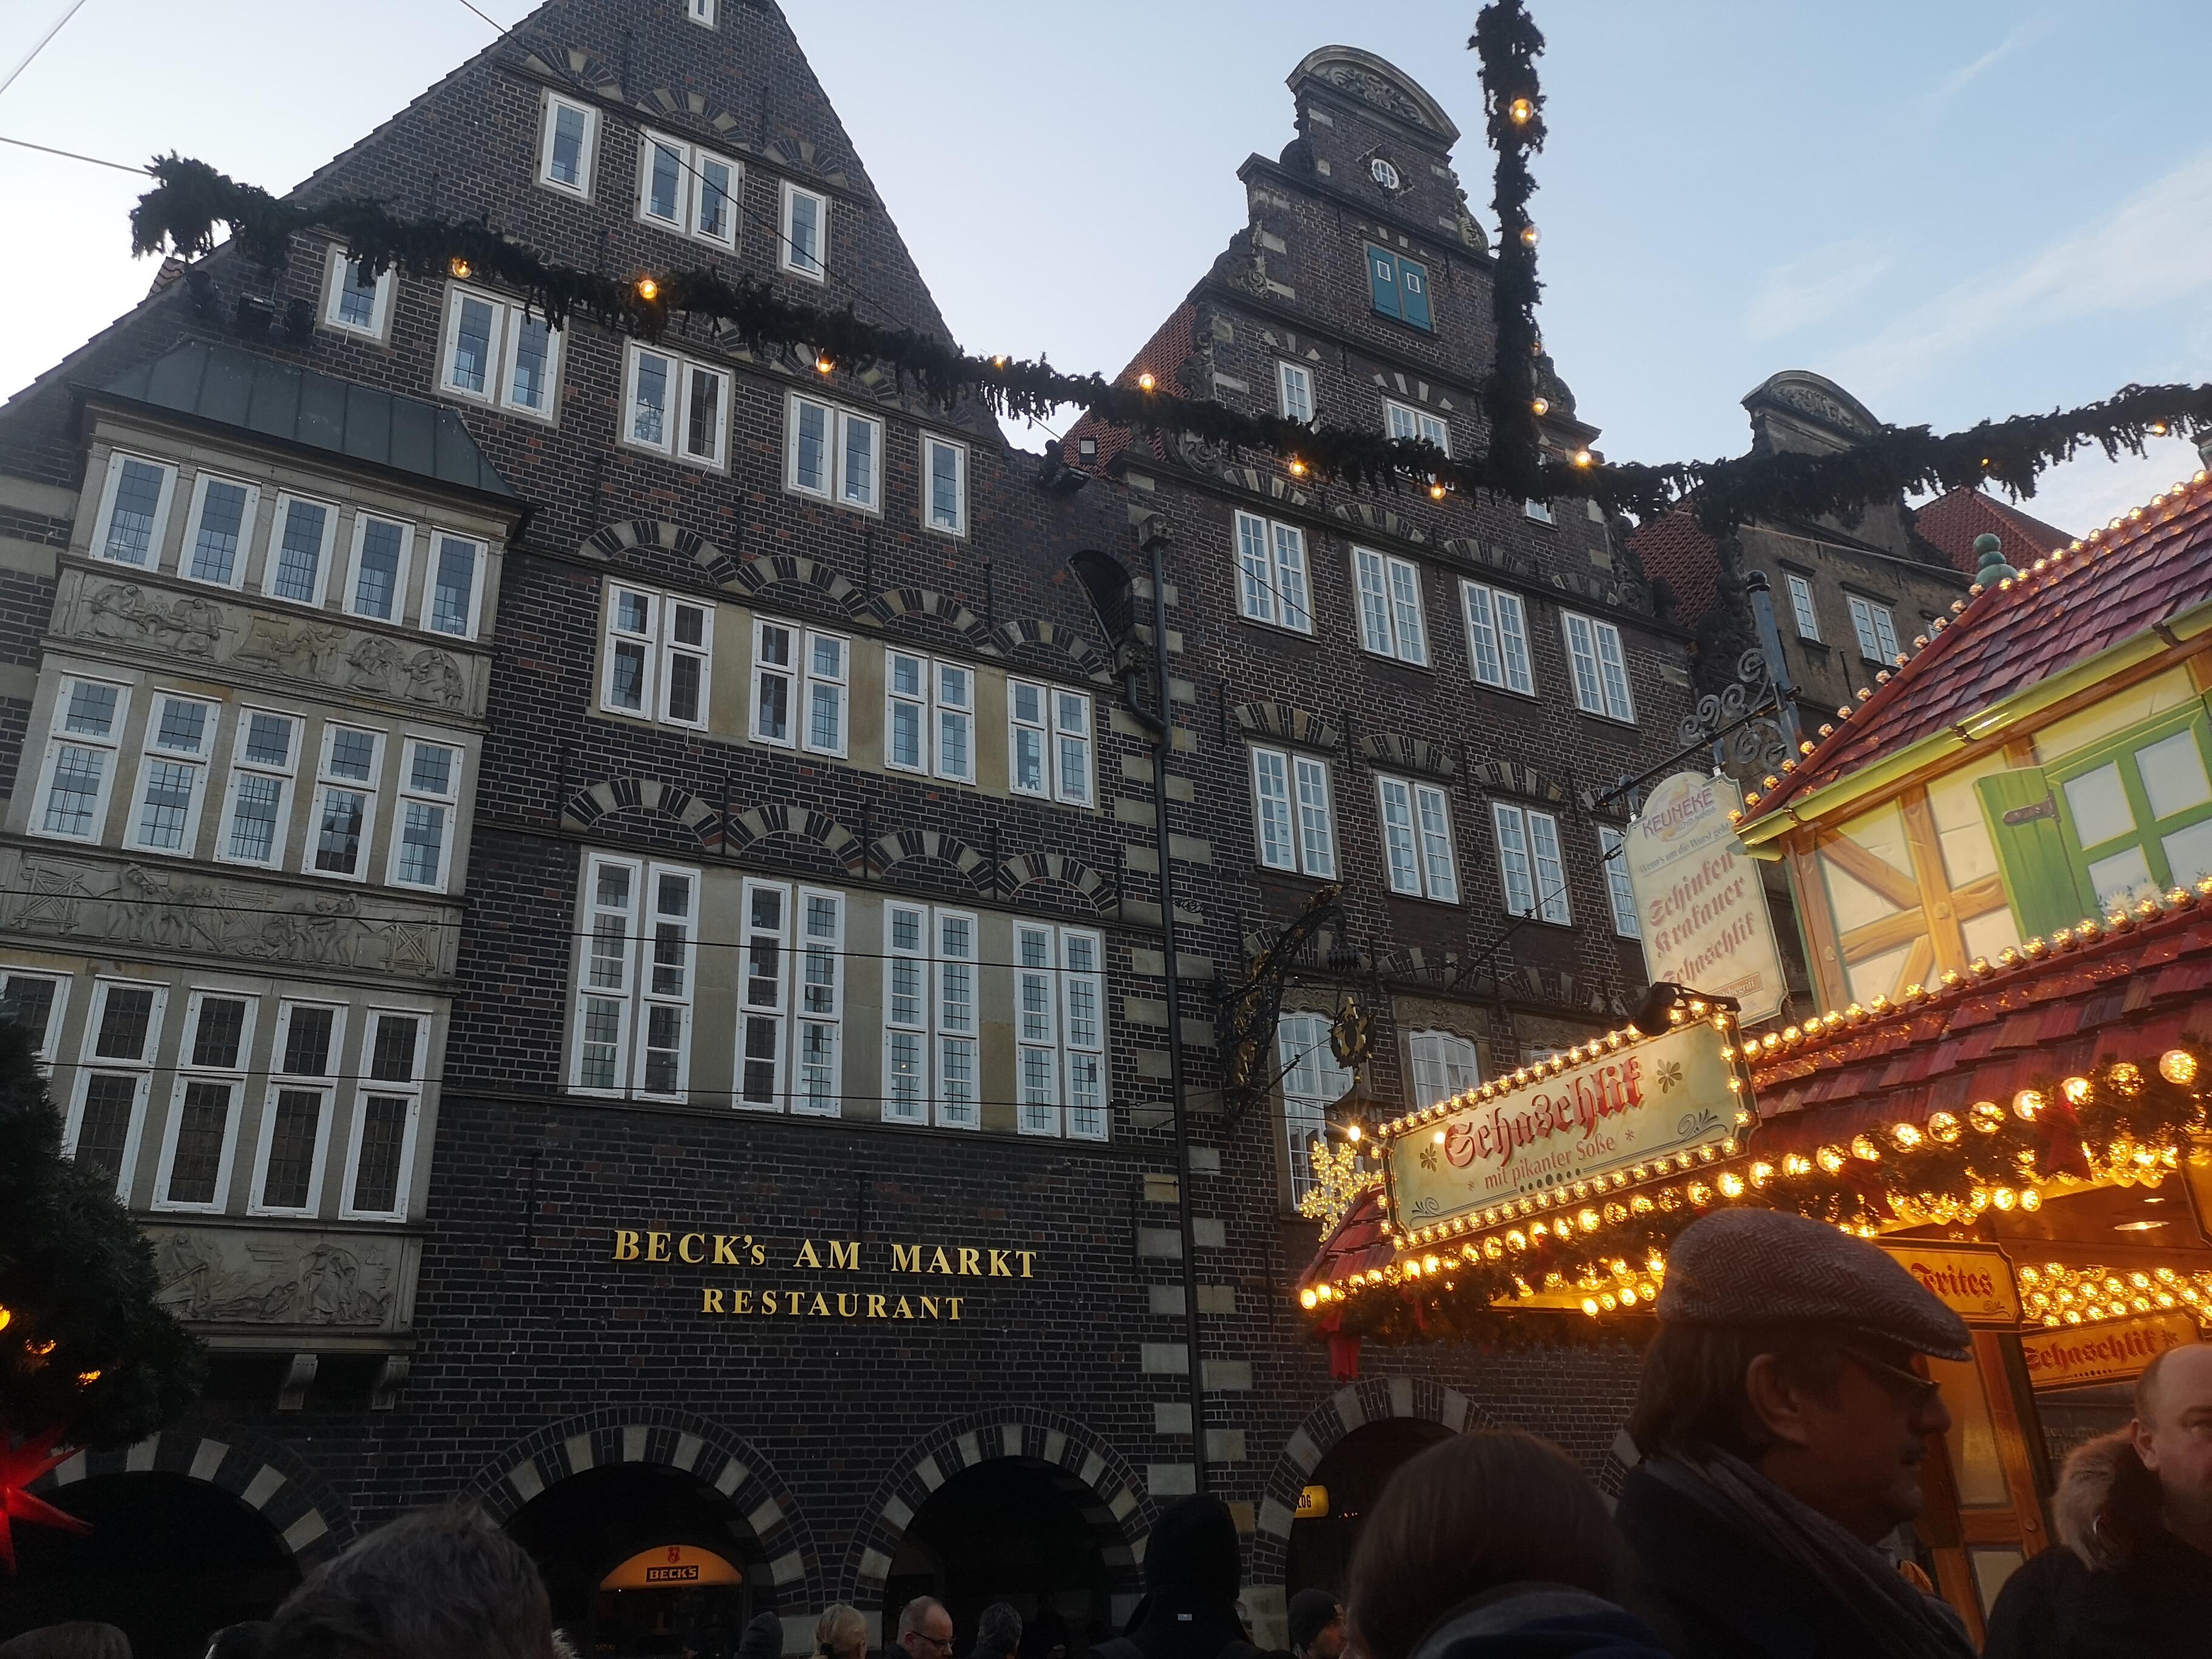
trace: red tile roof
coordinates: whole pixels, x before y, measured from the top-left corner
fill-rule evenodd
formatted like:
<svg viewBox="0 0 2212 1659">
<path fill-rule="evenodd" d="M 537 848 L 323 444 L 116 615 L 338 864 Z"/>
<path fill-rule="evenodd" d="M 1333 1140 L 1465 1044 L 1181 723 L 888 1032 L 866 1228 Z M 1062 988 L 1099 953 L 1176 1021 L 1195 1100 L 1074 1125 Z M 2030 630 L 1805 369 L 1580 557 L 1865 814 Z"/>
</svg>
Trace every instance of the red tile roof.
<svg viewBox="0 0 2212 1659">
<path fill-rule="evenodd" d="M 1955 568 L 1971 576 L 1978 563 L 1972 544 L 1984 532 L 1999 536 L 2008 557 L 2017 566 L 2060 549 L 2076 538 L 1977 489 L 1959 489 L 1931 501 L 1914 514 L 1914 526 L 1921 536 L 1943 552 Z"/>
<path fill-rule="evenodd" d="M 1117 385 L 1134 385 L 1143 374 L 1152 373 L 1162 392 L 1178 391 L 1181 368 L 1196 351 L 1194 302 L 1185 301 L 1145 344 L 1114 382 Z M 1140 441 L 1140 435 L 1125 426 L 1097 421 L 1085 415 L 1070 425 L 1063 441 L 1066 456 L 1073 461 L 1081 436 L 1095 437 L 1099 447 L 1095 465 L 1103 466 L 1135 441 Z"/>
<path fill-rule="evenodd" d="M 1650 580 L 1665 580 L 1674 598 L 1674 620 L 1682 626 L 1692 626 L 1717 600 L 1717 546 L 1687 510 L 1676 510 L 1641 525 L 1629 538 L 1629 546 L 1638 556 Z"/>
<path fill-rule="evenodd" d="M 2185 1035 L 2212 1030 L 2212 896 L 2193 894 L 2176 908 L 2119 931 L 2106 927 L 2086 943 L 2069 940 L 1917 1001 L 1786 1045 L 1753 1063 L 1753 1085 L 1761 1122 L 1750 1149 L 1763 1158 L 1848 1141 L 1856 1134 L 1902 1121 L 1922 1122 L 1939 1109 L 1963 1117 L 1978 1100 L 2007 1103 L 2021 1089 L 2089 1072 L 2106 1056 L 2149 1064 Z"/>
<path fill-rule="evenodd" d="M 1960 722 L 2015 693 L 2212 598 L 2212 477 L 2199 471 L 2195 481 L 2137 509 L 2118 531 L 2096 531 L 2075 550 L 2052 555 L 2040 572 L 2023 556 L 2020 580 L 1984 592 L 1900 669 L 1774 789 L 1761 794 L 1747 818 L 1761 818 L 1791 799 L 1848 775 L 1870 762 Z"/>
</svg>

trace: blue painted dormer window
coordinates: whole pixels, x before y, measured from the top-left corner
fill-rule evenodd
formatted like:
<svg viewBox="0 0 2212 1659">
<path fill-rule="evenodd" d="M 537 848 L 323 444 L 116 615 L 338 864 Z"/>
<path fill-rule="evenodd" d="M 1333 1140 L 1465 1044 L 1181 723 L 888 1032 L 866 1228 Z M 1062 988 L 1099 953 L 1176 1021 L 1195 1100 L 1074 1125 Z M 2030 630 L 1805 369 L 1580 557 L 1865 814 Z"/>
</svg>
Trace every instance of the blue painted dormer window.
<svg viewBox="0 0 2212 1659">
<path fill-rule="evenodd" d="M 1365 248 L 1372 307 L 1377 313 L 1426 331 L 1432 327 L 1426 268 L 1420 264 L 1370 243 Z"/>
</svg>

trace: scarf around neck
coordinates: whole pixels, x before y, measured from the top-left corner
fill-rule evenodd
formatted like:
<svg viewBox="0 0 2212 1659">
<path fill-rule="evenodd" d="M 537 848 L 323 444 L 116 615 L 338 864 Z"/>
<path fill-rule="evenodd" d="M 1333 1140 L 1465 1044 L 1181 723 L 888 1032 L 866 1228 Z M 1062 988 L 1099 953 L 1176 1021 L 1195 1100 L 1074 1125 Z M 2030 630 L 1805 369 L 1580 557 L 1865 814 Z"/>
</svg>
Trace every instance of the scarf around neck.
<svg viewBox="0 0 2212 1659">
<path fill-rule="evenodd" d="M 1884 1555 L 1769 1480 L 1750 1463 L 1716 1447 L 1698 1446 L 1686 1455 L 1665 1454 L 1644 1464 L 1653 1476 L 1751 1536 L 1762 1540 L 1803 1571 L 1861 1621 L 1880 1645 L 1881 1659 L 1975 1659 L 1975 1650 L 1954 1612 L 1912 1587 Z"/>
</svg>

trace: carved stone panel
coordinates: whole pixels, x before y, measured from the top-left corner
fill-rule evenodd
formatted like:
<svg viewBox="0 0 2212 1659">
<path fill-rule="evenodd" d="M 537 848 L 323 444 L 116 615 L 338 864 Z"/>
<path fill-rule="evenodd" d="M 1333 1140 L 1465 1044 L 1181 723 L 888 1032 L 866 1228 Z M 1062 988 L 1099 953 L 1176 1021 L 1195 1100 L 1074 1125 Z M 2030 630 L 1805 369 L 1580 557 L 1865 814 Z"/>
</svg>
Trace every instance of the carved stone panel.
<svg viewBox="0 0 2212 1659">
<path fill-rule="evenodd" d="M 61 572 L 52 627 L 57 635 L 147 654 L 205 670 L 301 683 L 350 700 L 366 696 L 456 717 L 480 718 L 484 708 L 488 660 L 483 655 L 348 626 L 324 613 L 263 612 L 197 589 L 178 589 L 146 576 L 124 580 L 73 566 Z"/>
<path fill-rule="evenodd" d="M 410 1236 L 263 1227 L 166 1224 L 154 1217 L 143 1227 L 155 1251 L 159 1304 L 184 1322 L 204 1325 L 258 1325 L 383 1332 L 403 1332 L 409 1328 L 422 1242 Z"/>
<path fill-rule="evenodd" d="M 0 848 L 0 928 L 87 944 L 95 940 L 176 953 L 234 957 L 253 962 L 437 980 L 451 975 L 453 933 L 442 908 L 396 902 L 347 890 L 304 891 L 259 882 L 222 880 L 192 869 L 133 862 L 114 865 L 13 847 Z"/>
</svg>

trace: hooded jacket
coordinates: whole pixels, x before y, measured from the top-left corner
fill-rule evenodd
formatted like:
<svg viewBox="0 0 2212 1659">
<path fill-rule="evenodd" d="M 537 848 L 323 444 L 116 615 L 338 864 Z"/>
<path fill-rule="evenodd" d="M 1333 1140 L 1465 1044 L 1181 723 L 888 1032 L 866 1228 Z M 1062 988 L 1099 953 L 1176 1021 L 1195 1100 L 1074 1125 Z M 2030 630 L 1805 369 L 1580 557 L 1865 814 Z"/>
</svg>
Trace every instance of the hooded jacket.
<svg viewBox="0 0 2212 1659">
<path fill-rule="evenodd" d="M 1623 1608 L 1584 1590 L 1555 1583 L 1524 1583 L 1500 1586 L 1455 1607 L 1421 1638 L 1413 1659 L 1667 1659 L 1664 1652 L 1647 1630 Z"/>
<path fill-rule="evenodd" d="M 2058 1545 L 2035 1556 L 2008 1578 L 1990 1614 L 1985 1659 L 2139 1659 L 2212 1651 L 2212 1559 L 2174 1537 L 2159 1522 L 2157 1484 L 2136 1455 L 2130 1431 L 2124 1431 L 2086 1443 L 2068 1457 L 2051 1505 Z"/>
<path fill-rule="evenodd" d="M 1225 1504 L 1217 1498 L 1192 1497 L 1170 1506 L 1153 1526 L 1145 1545 L 1146 1594 L 1123 1636 L 1091 1649 L 1088 1659 L 1253 1659 L 1260 1653 L 1247 1641 L 1236 1608 L 1242 1570 L 1234 1520 Z"/>
</svg>

